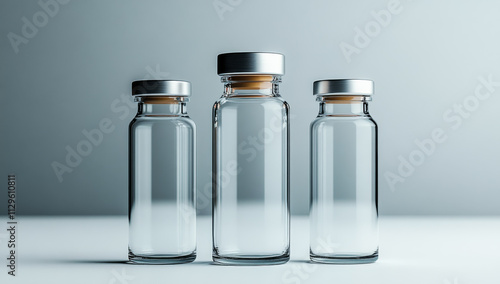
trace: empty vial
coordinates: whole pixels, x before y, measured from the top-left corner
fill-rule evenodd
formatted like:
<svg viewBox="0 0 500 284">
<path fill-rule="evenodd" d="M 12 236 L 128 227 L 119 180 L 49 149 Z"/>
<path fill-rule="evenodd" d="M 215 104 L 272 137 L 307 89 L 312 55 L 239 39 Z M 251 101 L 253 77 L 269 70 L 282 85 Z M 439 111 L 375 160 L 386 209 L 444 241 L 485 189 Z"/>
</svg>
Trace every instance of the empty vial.
<svg viewBox="0 0 500 284">
<path fill-rule="evenodd" d="M 222 76 L 224 91 L 222 96 L 213 106 L 213 189 L 214 193 L 213 204 L 213 260 L 218 264 L 253 265 L 286 263 L 289 259 L 289 127 L 288 120 L 289 106 L 279 95 L 279 84 L 284 73 L 284 55 L 275 53 L 246 53 L 222 53 L 218 57 L 218 74 Z"/>
<path fill-rule="evenodd" d="M 185 263 L 193 261 L 196 257 L 196 220 L 195 197 L 195 124 L 187 114 L 186 107 L 190 94 L 190 83 L 184 81 L 147 80 L 133 82 L 132 91 L 138 106 L 137 114 L 130 124 L 129 133 L 129 260 L 134 263 L 155 264 Z"/>
<path fill-rule="evenodd" d="M 312 261 L 327 263 L 364 263 L 377 261 L 378 255 L 377 162 L 377 125 L 368 112 L 368 104 L 373 93 L 373 82 L 369 80 L 324 80 L 314 82 L 314 93 L 319 103 L 319 114 L 311 125 L 311 194 L 310 217 L 310 257 Z"/>
</svg>

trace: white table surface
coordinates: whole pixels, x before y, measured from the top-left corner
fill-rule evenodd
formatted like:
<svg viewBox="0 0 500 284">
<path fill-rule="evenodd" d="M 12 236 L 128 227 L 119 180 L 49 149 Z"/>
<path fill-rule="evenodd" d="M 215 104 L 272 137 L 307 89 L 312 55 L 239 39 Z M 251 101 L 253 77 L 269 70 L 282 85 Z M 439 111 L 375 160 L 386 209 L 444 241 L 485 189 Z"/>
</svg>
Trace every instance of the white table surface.
<svg viewBox="0 0 500 284">
<path fill-rule="evenodd" d="M 304 217 L 292 217 L 291 260 L 287 264 L 271 266 L 251 266 L 239 267 L 214 265 L 211 261 L 211 222 L 209 217 L 198 217 L 198 256 L 196 262 L 179 265 L 133 265 L 125 263 L 127 259 L 127 217 L 22 217 L 18 217 L 18 264 L 16 277 L 8 276 L 6 265 L 0 267 L 0 283 L 210 283 L 399 283 L 431 283 L 440 284 L 485 283 L 500 283 L 500 217 L 380 217 L 380 258 L 376 263 L 357 265 L 339 265 L 313 264 L 308 261 L 308 219 Z M 1 219 L 0 248 L 2 263 L 6 264 L 7 251 L 6 235 L 7 219 Z"/>
</svg>

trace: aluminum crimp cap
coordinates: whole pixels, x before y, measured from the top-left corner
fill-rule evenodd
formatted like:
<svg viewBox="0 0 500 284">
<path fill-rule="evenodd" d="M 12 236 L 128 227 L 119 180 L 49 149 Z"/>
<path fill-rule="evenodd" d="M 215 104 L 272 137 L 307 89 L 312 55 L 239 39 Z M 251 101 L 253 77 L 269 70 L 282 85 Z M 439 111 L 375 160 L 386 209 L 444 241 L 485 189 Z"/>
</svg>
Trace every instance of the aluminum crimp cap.
<svg viewBox="0 0 500 284">
<path fill-rule="evenodd" d="M 138 81 L 134 81 L 132 84 L 132 96 L 162 96 L 189 97 L 191 94 L 191 86 L 190 82 L 186 81 L 170 80 L 142 80 Z"/>
<path fill-rule="evenodd" d="M 238 52 L 234 53 L 225 53 L 217 55 L 217 71 L 218 75 L 245 74 L 259 74 L 280 75 L 284 75 L 285 71 L 284 62 L 284 55 L 279 53 L 265 52 Z"/>
<path fill-rule="evenodd" d="M 330 79 L 326 80 L 319 80 L 314 82 L 313 87 L 313 95 L 323 96 L 346 95 L 358 95 L 369 96 L 373 95 L 374 91 L 374 83 L 372 80 L 362 79 Z"/>
</svg>

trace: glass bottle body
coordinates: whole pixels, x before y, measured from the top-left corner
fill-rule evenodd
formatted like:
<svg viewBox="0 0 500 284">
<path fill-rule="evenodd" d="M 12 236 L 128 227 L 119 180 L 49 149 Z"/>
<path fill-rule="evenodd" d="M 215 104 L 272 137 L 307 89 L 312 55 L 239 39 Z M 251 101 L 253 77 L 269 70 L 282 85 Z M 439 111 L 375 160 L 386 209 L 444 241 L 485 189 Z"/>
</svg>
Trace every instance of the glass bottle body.
<svg viewBox="0 0 500 284">
<path fill-rule="evenodd" d="M 378 244 L 377 173 L 377 125 L 368 112 L 368 103 L 364 100 L 356 102 L 331 99 L 319 97 L 320 105 L 320 111 L 318 117 L 311 123 L 311 194 L 310 217 L 311 224 L 310 239 L 310 256 L 313 261 L 328 263 L 359 263 L 374 262 L 378 257 Z"/>
<path fill-rule="evenodd" d="M 154 98 L 142 97 L 137 99 L 139 103 L 139 110 L 137 115 L 130 124 L 129 133 L 129 259 L 136 263 L 153 263 L 162 264 L 192 262 L 196 257 L 196 219 L 195 196 L 195 124 L 187 115 L 185 105 L 186 98 Z"/>
<path fill-rule="evenodd" d="M 215 262 L 225 264 L 279 264 L 289 260 L 289 147 L 288 104 L 280 97 L 278 90 L 279 76 L 235 76 L 222 78 L 225 83 L 225 94 L 214 104 L 213 115 L 213 257 Z"/>
</svg>

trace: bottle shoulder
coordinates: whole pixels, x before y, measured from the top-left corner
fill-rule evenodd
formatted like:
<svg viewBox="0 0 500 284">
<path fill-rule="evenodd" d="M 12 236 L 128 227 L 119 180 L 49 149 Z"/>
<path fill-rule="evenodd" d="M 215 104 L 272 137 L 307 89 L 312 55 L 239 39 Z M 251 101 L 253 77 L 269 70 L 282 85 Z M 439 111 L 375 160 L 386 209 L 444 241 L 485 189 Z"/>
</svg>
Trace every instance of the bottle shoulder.
<svg viewBox="0 0 500 284">
<path fill-rule="evenodd" d="M 214 111 L 224 109 L 230 109 L 250 107 L 259 107 L 261 106 L 267 108 L 285 108 L 288 112 L 289 105 L 281 96 L 265 97 L 226 97 L 224 96 L 219 99 L 213 104 Z"/>
<path fill-rule="evenodd" d="M 193 120 L 189 116 L 185 115 L 186 116 L 137 116 L 130 122 L 129 127 L 136 127 L 140 125 L 149 125 L 164 124 L 175 125 L 181 127 L 186 127 L 195 128 L 196 126 Z"/>
<path fill-rule="evenodd" d="M 362 116 L 319 116 L 314 119 L 311 123 L 311 127 L 318 127 L 328 125 L 341 125 L 350 124 L 358 126 L 370 126 L 377 127 L 377 125 L 373 118 L 369 115 L 364 115 Z"/>
</svg>

